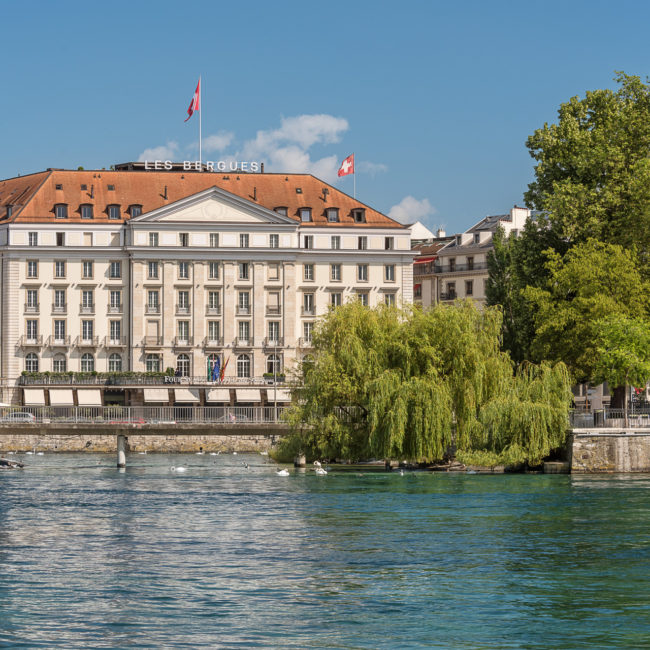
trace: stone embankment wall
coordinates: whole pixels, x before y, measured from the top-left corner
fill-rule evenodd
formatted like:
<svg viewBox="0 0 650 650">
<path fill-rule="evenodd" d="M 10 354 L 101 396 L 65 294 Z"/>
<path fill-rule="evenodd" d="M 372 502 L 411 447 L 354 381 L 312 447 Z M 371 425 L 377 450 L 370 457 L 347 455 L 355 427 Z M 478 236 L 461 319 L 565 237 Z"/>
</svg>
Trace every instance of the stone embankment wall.
<svg viewBox="0 0 650 650">
<path fill-rule="evenodd" d="M 650 472 L 650 430 L 606 431 L 600 430 L 578 432 L 574 430 L 571 443 L 572 454 L 571 463 L 571 473 L 578 473 Z"/>
<path fill-rule="evenodd" d="M 144 451 L 150 452 L 173 453 L 206 451 L 239 452 L 251 452 L 270 451 L 281 438 L 277 435 L 246 434 L 204 435 L 140 435 L 127 433 L 127 451 L 137 452 Z M 8 451 L 23 452 L 32 450 L 54 452 L 96 452 L 117 453 L 117 438 L 115 434 L 91 434 L 87 433 L 71 434 L 49 434 L 31 435 L 23 433 L 0 436 L 0 456 Z"/>
</svg>

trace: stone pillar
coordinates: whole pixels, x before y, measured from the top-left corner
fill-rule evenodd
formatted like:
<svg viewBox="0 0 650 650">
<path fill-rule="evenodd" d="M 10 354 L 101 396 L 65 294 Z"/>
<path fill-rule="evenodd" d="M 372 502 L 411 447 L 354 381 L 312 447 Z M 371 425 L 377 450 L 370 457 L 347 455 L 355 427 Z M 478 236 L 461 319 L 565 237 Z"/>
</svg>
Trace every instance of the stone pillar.
<svg viewBox="0 0 650 650">
<path fill-rule="evenodd" d="M 121 434 L 117 434 L 117 468 L 126 468 L 126 455 L 125 451 L 126 447 L 126 437 Z"/>
</svg>

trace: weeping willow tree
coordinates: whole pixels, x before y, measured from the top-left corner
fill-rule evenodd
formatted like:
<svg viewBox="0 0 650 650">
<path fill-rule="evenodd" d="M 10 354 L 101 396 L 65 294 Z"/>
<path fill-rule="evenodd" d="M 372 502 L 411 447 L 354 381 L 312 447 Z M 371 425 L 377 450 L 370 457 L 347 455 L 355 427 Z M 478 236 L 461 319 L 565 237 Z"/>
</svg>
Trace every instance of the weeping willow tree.
<svg viewBox="0 0 650 650">
<path fill-rule="evenodd" d="M 285 451 L 302 450 L 313 457 L 342 457 L 352 459 L 375 457 L 431 461 L 441 459 L 452 442 L 460 452 L 470 453 L 479 449 L 494 455 L 505 451 L 519 460 L 536 460 L 565 436 L 570 402 L 569 377 L 563 366 L 528 366 L 515 374 L 509 355 L 500 350 L 501 314 L 498 308 L 479 309 L 470 301 L 423 311 L 414 307 L 399 309 L 382 306 L 372 310 L 355 301 L 332 310 L 318 323 L 314 333 L 314 357 L 302 366 L 289 419 L 294 434 L 285 442 Z"/>
</svg>

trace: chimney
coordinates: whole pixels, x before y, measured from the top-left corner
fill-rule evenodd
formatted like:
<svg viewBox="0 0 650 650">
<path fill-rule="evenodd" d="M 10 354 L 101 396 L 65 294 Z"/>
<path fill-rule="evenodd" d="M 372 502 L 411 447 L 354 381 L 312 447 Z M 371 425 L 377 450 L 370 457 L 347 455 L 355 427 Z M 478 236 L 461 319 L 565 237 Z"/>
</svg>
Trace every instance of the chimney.
<svg viewBox="0 0 650 650">
<path fill-rule="evenodd" d="M 444 238 L 446 236 L 446 232 L 444 229 L 440 228 L 439 228 L 436 233 L 436 237 L 440 239 L 440 238 Z"/>
</svg>

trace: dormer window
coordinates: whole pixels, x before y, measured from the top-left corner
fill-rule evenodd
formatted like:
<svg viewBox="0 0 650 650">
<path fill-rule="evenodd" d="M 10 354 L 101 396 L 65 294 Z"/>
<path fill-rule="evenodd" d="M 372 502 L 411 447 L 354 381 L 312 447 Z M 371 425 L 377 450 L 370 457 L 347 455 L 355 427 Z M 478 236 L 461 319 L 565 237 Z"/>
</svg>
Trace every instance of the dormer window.
<svg viewBox="0 0 650 650">
<path fill-rule="evenodd" d="M 299 213 L 300 218 L 301 222 L 311 222 L 312 220 L 311 208 L 300 208 Z"/>
<path fill-rule="evenodd" d="M 57 204 L 54 206 L 55 218 L 60 219 L 64 219 L 68 218 L 68 208 L 67 204 Z"/>
<path fill-rule="evenodd" d="M 339 222 L 339 212 L 338 208 L 328 208 L 326 211 L 327 221 L 330 222 Z"/>
<path fill-rule="evenodd" d="M 459 246 L 462 244 L 462 236 L 460 235 L 456 235 L 456 245 Z"/>
<path fill-rule="evenodd" d="M 353 209 L 352 211 L 352 215 L 355 223 L 366 223 L 365 209 L 361 209 L 359 208 L 357 209 Z"/>
<path fill-rule="evenodd" d="M 142 213 L 142 205 L 136 204 L 132 204 L 134 205 L 129 206 L 129 212 L 131 217 L 133 218 L 141 215 Z"/>
<path fill-rule="evenodd" d="M 474 244 L 476 244 L 480 243 L 480 233 L 474 233 Z"/>
<path fill-rule="evenodd" d="M 274 210 L 275 212 L 281 215 L 286 216 L 288 215 L 288 208 L 284 206 L 278 206 L 280 207 L 275 207 Z"/>
<path fill-rule="evenodd" d="M 84 204 L 80 206 L 80 210 L 81 218 L 84 219 L 92 219 L 94 218 L 93 211 L 93 206 L 90 204 Z"/>
<path fill-rule="evenodd" d="M 57 190 L 61 190 L 63 189 L 62 184 L 55 184 L 55 189 Z"/>
<path fill-rule="evenodd" d="M 7 205 L 6 208 L 6 218 L 10 218 L 12 216 L 13 210 L 13 205 Z"/>
<path fill-rule="evenodd" d="M 121 217 L 120 210 L 120 206 L 118 205 L 112 204 L 107 207 L 108 217 L 110 219 L 120 219 Z"/>
</svg>

